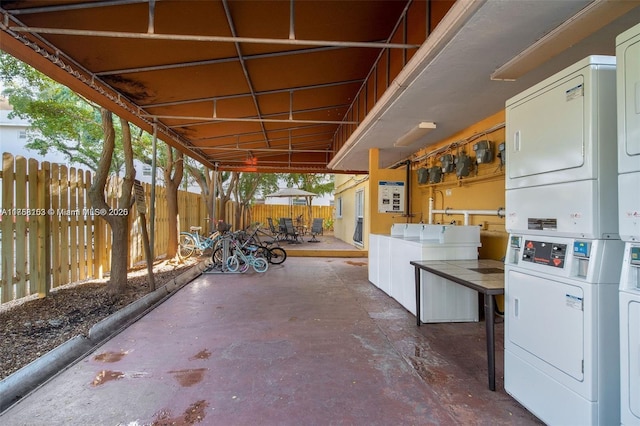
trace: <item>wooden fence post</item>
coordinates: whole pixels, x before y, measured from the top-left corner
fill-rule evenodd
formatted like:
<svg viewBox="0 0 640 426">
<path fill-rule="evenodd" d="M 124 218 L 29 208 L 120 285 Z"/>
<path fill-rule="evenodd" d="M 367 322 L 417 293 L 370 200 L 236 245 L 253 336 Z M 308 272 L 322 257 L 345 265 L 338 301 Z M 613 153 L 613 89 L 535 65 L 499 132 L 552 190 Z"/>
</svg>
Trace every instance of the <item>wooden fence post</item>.
<svg viewBox="0 0 640 426">
<path fill-rule="evenodd" d="M 40 291 L 38 283 L 45 277 L 40 275 L 41 253 L 39 250 L 39 241 L 40 231 L 46 211 L 39 202 L 39 183 L 40 179 L 38 167 L 38 162 L 34 159 L 28 159 L 28 205 L 30 210 L 37 213 L 29 218 L 29 238 L 28 243 L 29 247 L 28 251 L 29 267 L 29 293 L 34 294 L 38 293 L 40 298 L 44 295 Z"/>
<path fill-rule="evenodd" d="M 18 209 L 15 215 L 15 275 L 15 298 L 23 298 L 27 292 L 26 290 L 28 265 L 27 266 L 28 259 L 26 255 L 26 243 L 27 233 L 26 222 L 29 218 L 31 212 L 27 210 L 26 195 L 27 190 L 26 179 L 27 165 L 25 157 L 19 156 L 14 158 L 15 164 L 15 191 L 14 195 L 15 203 L 15 207 Z"/>
<path fill-rule="evenodd" d="M 7 302 L 13 299 L 13 280 L 14 258 L 14 240 L 13 217 L 11 211 L 14 207 L 13 197 L 14 177 L 14 169 L 13 156 L 7 153 L 3 153 L 2 186 L 2 207 L 3 211 L 1 228 L 2 232 L 2 296 L 1 303 Z"/>
<path fill-rule="evenodd" d="M 39 191 L 38 195 L 44 209 L 47 209 L 47 215 L 43 217 L 43 225 L 41 230 L 44 235 L 39 236 L 39 244 L 41 276 L 45 278 L 38 284 L 44 286 L 39 289 L 39 293 L 43 295 L 49 295 L 52 288 L 53 281 L 52 270 L 52 233 L 51 196 L 51 164 L 48 162 L 44 162 L 41 167 L 41 178 L 38 183 Z"/>
</svg>

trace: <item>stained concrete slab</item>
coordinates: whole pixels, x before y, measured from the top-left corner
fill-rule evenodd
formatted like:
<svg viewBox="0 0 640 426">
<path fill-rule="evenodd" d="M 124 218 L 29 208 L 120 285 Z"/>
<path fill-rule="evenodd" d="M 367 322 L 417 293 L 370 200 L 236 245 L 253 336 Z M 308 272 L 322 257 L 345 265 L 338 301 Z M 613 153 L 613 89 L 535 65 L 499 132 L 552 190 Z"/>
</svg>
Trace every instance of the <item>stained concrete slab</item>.
<svg viewBox="0 0 640 426">
<path fill-rule="evenodd" d="M 142 425 L 187 424 L 224 425 L 353 424 L 357 425 L 540 424 L 536 419 L 503 391 L 501 377 L 502 350 L 498 350 L 498 391 L 487 390 L 484 324 L 436 324 L 416 328 L 414 316 L 368 282 L 366 259 L 290 258 L 283 265 L 273 266 L 265 273 L 202 275 L 97 350 L 57 376 L 0 416 L 0 425 Z"/>
</svg>

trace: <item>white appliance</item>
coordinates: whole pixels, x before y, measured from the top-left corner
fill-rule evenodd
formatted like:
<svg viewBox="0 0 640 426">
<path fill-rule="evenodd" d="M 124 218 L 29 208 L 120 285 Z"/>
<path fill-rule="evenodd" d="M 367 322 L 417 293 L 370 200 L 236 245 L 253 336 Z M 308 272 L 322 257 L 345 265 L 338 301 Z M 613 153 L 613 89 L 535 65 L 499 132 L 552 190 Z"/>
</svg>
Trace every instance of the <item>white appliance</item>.
<svg viewBox="0 0 640 426">
<path fill-rule="evenodd" d="M 618 65 L 617 80 L 618 110 L 618 160 L 619 230 L 621 237 L 626 243 L 622 264 L 619 301 L 620 315 L 621 393 L 621 422 L 626 425 L 640 425 L 640 25 L 638 25 L 619 35 L 616 40 L 616 52 Z"/>
<path fill-rule="evenodd" d="M 621 238 L 626 241 L 640 241 L 640 24 L 618 36 L 616 40 L 617 46 L 616 50 L 619 63 L 617 78 L 618 110 L 618 167 L 620 226 Z"/>
<path fill-rule="evenodd" d="M 625 425 L 640 425 L 640 243 L 633 243 L 627 242 L 625 246 L 620 284 L 619 302 L 620 306 L 620 351 L 621 361 L 620 365 L 621 383 L 621 423 Z"/>
<path fill-rule="evenodd" d="M 547 424 L 618 424 L 620 419 L 619 338 L 617 290 L 623 249 L 618 230 L 616 115 L 616 62 L 614 57 L 590 56 L 507 101 L 506 106 L 506 229 L 511 233 L 505 265 L 505 390 Z"/>
<path fill-rule="evenodd" d="M 506 156 L 507 160 L 506 193 L 506 231 L 543 235 L 578 236 L 585 238 L 619 238 L 617 221 L 616 124 L 615 57 L 591 56 L 506 101 Z"/>
<path fill-rule="evenodd" d="M 414 315 L 416 311 L 414 268 L 409 262 L 413 260 L 474 260 L 478 258 L 478 249 L 481 245 L 480 240 L 480 227 L 474 226 L 434 225 L 422 224 L 394 224 L 391 229 L 391 235 L 371 234 L 369 242 L 369 281 L 393 298 Z M 421 322 L 473 322 L 479 320 L 479 304 L 477 292 L 422 271 L 423 286 L 421 296 Z"/>
<path fill-rule="evenodd" d="M 505 390 L 536 416 L 546 423 L 554 425 L 616 425 L 620 420 L 619 375 L 618 302 L 619 260 L 623 250 L 623 243 L 618 240 L 595 240 L 548 236 L 511 234 L 505 265 L 505 369 L 504 378 Z"/>
</svg>

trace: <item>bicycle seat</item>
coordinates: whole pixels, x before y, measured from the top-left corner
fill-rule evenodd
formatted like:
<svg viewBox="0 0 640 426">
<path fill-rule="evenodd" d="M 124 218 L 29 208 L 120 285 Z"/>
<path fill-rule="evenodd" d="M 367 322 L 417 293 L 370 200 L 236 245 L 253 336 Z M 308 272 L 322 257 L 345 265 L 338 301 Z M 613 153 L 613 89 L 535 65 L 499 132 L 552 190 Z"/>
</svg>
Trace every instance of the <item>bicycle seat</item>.
<svg viewBox="0 0 640 426">
<path fill-rule="evenodd" d="M 200 226 L 191 226 L 190 229 L 191 232 L 200 232 L 202 229 L 202 227 Z"/>
</svg>

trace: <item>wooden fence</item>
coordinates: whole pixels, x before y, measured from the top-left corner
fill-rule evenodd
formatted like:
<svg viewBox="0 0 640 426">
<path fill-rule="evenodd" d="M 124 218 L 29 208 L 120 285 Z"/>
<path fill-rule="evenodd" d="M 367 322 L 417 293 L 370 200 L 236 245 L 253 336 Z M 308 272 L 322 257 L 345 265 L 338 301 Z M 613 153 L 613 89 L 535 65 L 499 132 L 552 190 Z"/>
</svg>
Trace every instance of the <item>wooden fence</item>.
<svg viewBox="0 0 640 426">
<path fill-rule="evenodd" d="M 91 206 L 88 193 L 92 180 L 91 172 L 47 162 L 39 163 L 35 160 L 4 153 L 2 158 L 0 221 L 0 304 L 35 294 L 43 297 L 56 287 L 89 279 L 101 278 L 110 269 L 111 233 L 107 224 Z M 204 234 L 209 228 L 206 201 L 198 194 L 179 190 L 178 201 L 180 231 L 188 231 L 191 226 L 201 226 Z M 306 223 L 310 222 L 307 206 L 257 205 L 242 215 L 241 228 L 260 221 L 267 228 L 267 218 L 296 217 L 302 214 Z M 165 187 L 156 186 L 154 252 L 157 257 L 165 254 L 168 235 L 168 223 Z M 130 213 L 129 266 L 145 260 L 138 214 L 134 207 Z M 325 218 L 325 226 L 331 226 L 334 208 L 313 206 L 311 218 L 320 217 Z M 223 210 L 221 219 L 228 223 L 234 223 L 235 202 L 228 202 Z M 117 214 L 122 212 L 117 205 L 117 185 L 107 189 L 109 203 Z M 151 184 L 143 184 L 148 207 L 150 203 Z"/>
<path fill-rule="evenodd" d="M 276 221 L 282 217 L 290 217 L 294 219 L 302 215 L 303 223 L 309 227 L 314 218 L 323 218 L 325 229 L 332 228 L 334 207 L 330 206 L 312 206 L 312 210 L 311 217 L 309 217 L 308 207 L 303 205 L 296 205 L 292 206 L 286 205 L 272 205 L 258 204 L 253 206 L 249 214 L 248 221 L 252 223 L 258 222 L 262 224 L 266 227 L 268 226 L 267 218 L 270 217 Z"/>
<path fill-rule="evenodd" d="M 2 191 L 0 209 L 0 304 L 34 294 L 45 296 L 53 289 L 59 286 L 92 278 L 101 278 L 110 269 L 111 233 L 106 221 L 99 218 L 89 201 L 88 193 L 92 180 L 91 172 L 47 162 L 39 163 L 35 160 L 4 153 L 3 158 L 1 184 Z M 181 229 L 188 229 L 189 225 L 207 226 L 207 214 L 206 207 L 199 194 L 179 191 L 179 205 Z M 156 217 L 154 253 L 161 255 L 165 254 L 168 230 L 165 189 L 157 186 L 156 193 Z M 138 214 L 134 207 L 130 214 L 130 237 L 129 266 L 144 260 L 144 255 Z M 107 191 L 113 193 L 109 200 L 116 214 L 124 212 L 117 207 L 115 191 Z M 150 185 L 143 183 L 148 207 L 150 204 Z"/>
</svg>

